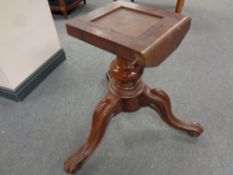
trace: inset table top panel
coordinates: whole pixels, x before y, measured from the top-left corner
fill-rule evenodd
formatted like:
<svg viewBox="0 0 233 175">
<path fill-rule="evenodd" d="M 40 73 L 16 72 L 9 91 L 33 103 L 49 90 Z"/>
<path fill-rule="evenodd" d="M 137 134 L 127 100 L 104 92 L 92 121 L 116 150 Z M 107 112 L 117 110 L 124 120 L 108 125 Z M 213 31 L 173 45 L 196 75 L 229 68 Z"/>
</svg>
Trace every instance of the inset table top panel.
<svg viewBox="0 0 233 175">
<path fill-rule="evenodd" d="M 151 27 L 160 21 L 161 16 L 145 14 L 128 8 L 122 7 L 121 7 L 112 12 L 111 14 L 102 16 L 98 18 L 91 21 L 101 27 L 102 26 L 110 30 L 118 32 L 129 36 L 136 37 L 145 32 Z"/>
<path fill-rule="evenodd" d="M 176 49 L 189 29 L 191 21 L 190 17 L 185 16 L 171 12 L 157 10 L 132 3 L 117 1 L 79 17 L 66 25 L 68 33 L 71 35 L 105 50 L 115 54 L 118 56 L 132 61 L 139 57 L 143 59 L 146 67 L 157 66 L 171 53 Z"/>
</svg>

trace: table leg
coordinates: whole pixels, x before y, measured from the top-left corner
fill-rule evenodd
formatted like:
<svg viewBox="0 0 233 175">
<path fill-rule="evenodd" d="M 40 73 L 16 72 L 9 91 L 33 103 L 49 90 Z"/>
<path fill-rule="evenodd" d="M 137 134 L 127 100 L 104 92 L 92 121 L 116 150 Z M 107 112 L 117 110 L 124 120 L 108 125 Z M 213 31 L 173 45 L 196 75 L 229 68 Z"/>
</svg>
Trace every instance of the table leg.
<svg viewBox="0 0 233 175">
<path fill-rule="evenodd" d="M 171 103 L 169 98 L 167 94 L 163 91 L 159 89 L 151 89 L 147 87 L 146 87 L 142 95 L 143 95 L 144 100 L 147 104 L 150 107 L 156 111 L 160 115 L 161 119 L 165 122 L 170 126 L 177 129 L 187 132 L 190 136 L 196 137 L 200 136 L 203 131 L 203 127 L 198 123 L 191 123 L 183 121 L 175 117 L 172 112 Z"/>
<path fill-rule="evenodd" d="M 94 151 L 97 147 L 104 135 L 106 129 L 112 117 L 116 115 L 121 112 L 132 112 L 137 111 L 141 107 L 150 107 L 159 113 L 160 117 L 169 125 L 174 128 L 187 132 L 190 136 L 197 137 L 203 132 L 203 127 L 198 123 L 189 123 L 181 120 L 175 117 L 172 112 L 170 100 L 168 96 L 164 91 L 157 89 L 152 89 L 146 86 L 141 79 L 143 72 L 144 66 L 138 63 L 134 64 L 119 57 L 111 63 L 108 73 L 106 74 L 109 81 L 109 92 L 105 99 L 98 105 L 94 113 L 93 118 L 91 131 L 89 136 L 86 142 L 76 153 L 69 157 L 64 166 L 65 171 L 69 173 L 75 173 L 81 166 L 85 161 Z"/>
<path fill-rule="evenodd" d="M 177 13 L 181 13 L 182 11 L 183 5 L 184 7 L 185 0 L 177 0 L 176 8 L 175 12 Z"/>
<path fill-rule="evenodd" d="M 86 142 L 76 153 L 72 155 L 65 161 L 64 166 L 64 170 L 68 173 L 74 174 L 82 165 L 85 161 L 94 151 L 97 147 L 104 135 L 106 129 L 112 117 L 113 117 L 121 111 L 120 103 L 120 99 L 112 94 L 110 93 L 109 93 L 104 100 L 100 102 L 98 106 L 97 106 L 93 116 L 91 132 Z"/>
</svg>

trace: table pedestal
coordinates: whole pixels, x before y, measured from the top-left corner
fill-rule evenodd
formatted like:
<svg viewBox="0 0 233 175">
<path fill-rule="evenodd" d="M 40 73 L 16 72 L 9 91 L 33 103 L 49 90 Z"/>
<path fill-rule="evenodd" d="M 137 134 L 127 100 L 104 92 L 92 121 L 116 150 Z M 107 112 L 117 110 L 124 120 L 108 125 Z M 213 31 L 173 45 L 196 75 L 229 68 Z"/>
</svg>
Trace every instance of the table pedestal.
<svg viewBox="0 0 233 175">
<path fill-rule="evenodd" d="M 172 127 L 183 131 L 193 137 L 198 137 L 203 131 L 203 127 L 198 123 L 191 123 L 183 121 L 175 117 L 172 113 L 171 105 L 170 100 L 167 94 L 163 91 L 159 89 L 152 89 L 145 85 L 141 79 L 143 73 L 144 67 L 140 62 L 134 63 L 125 60 L 125 59 L 118 58 L 113 61 L 111 65 L 108 73 L 109 77 L 109 91 L 107 95 L 99 104 L 96 108 L 93 117 L 92 126 L 90 134 L 85 144 L 75 153 L 66 160 L 64 167 L 65 171 L 69 173 L 75 173 L 81 166 L 84 162 L 93 152 L 97 147 L 103 137 L 109 122 L 115 116 L 121 112 L 132 112 L 136 111 L 141 107 L 149 107 L 155 110 L 160 116 L 168 125 Z"/>
</svg>

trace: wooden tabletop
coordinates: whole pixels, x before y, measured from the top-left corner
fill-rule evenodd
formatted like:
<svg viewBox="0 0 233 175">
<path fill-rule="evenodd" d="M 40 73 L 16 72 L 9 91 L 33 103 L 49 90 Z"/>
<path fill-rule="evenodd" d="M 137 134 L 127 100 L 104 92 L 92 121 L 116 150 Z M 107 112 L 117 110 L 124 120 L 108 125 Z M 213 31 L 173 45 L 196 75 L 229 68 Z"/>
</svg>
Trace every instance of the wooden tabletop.
<svg viewBox="0 0 233 175">
<path fill-rule="evenodd" d="M 146 67 L 157 66 L 173 52 L 177 48 L 189 29 L 191 22 L 191 18 L 183 15 L 151 8 L 133 3 L 120 1 L 116 1 L 96 10 L 95 10 L 77 18 L 66 25 L 67 30 L 70 35 L 117 55 L 128 60 L 133 61 L 139 57 L 143 60 Z"/>
</svg>

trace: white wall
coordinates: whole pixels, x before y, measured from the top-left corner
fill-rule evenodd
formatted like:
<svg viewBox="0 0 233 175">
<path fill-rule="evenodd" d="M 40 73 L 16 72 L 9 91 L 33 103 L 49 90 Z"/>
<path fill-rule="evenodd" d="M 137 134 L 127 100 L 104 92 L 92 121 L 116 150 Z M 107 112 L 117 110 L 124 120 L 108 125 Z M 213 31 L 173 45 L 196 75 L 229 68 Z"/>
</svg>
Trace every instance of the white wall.
<svg viewBox="0 0 233 175">
<path fill-rule="evenodd" d="M 11 1 L 5 0 L 0 2 L 0 87 L 12 90 L 14 90 L 23 82 L 34 72 L 41 66 L 53 55 L 61 48 L 57 35 L 52 17 L 50 11 L 47 0 L 17 0 Z"/>
</svg>

